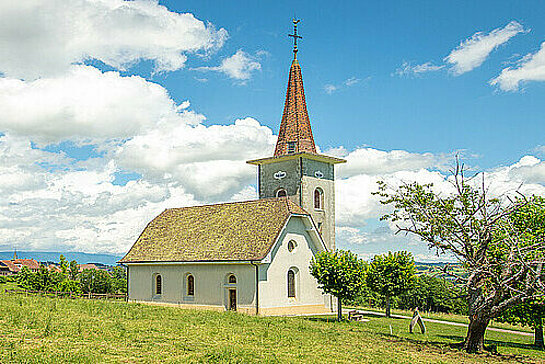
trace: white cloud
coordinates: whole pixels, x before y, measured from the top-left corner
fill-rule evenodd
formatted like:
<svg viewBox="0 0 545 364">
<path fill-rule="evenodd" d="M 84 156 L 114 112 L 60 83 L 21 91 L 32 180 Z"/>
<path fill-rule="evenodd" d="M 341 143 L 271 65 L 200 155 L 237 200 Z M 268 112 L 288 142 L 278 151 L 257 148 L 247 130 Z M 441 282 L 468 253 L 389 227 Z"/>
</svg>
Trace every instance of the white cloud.
<svg viewBox="0 0 545 364">
<path fill-rule="evenodd" d="M 206 71 L 215 71 L 220 72 L 235 80 L 244 81 L 250 79 L 253 73 L 261 69 L 261 65 L 256 57 L 254 57 L 240 49 L 236 53 L 229 57 L 223 59 L 220 65 L 216 67 L 203 67 L 195 68 L 195 70 Z"/>
<path fill-rule="evenodd" d="M 89 59 L 95 59 L 118 69 L 124 69 L 141 60 L 149 60 L 154 62 L 156 71 L 172 71 L 184 67 L 188 53 L 207 52 L 222 46 L 227 37 L 225 29 L 215 30 L 212 25 L 203 23 L 191 14 L 182 14 L 170 11 L 156 1 L 148 0 L 125 1 L 121 0 L 46 0 L 29 0 L 25 1 L 0 1 L 0 71 L 9 77 L 31 79 L 61 74 L 73 64 L 80 63 Z"/>
<path fill-rule="evenodd" d="M 360 174 L 372 175 L 390 173 L 405 170 L 412 171 L 434 167 L 444 162 L 445 156 L 439 157 L 429 153 L 412 153 L 401 150 L 393 150 L 388 152 L 370 148 L 359 148 L 342 157 L 347 160 L 347 163 L 341 164 L 338 168 L 338 175 L 342 178 L 350 177 Z"/>
<path fill-rule="evenodd" d="M 201 125 L 182 124 L 179 128 L 161 129 L 157 132 L 141 135 L 122 143 L 105 157 L 89 161 L 77 162 L 62 154 L 33 148 L 28 138 L 9 134 L 0 136 L 0 248 L 34 250 L 74 250 L 92 252 L 125 252 L 148 222 L 165 208 L 195 205 L 209 202 L 255 198 L 257 193 L 251 185 L 255 177 L 255 167 L 246 165 L 244 160 L 272 153 L 275 139 L 270 130 L 248 117 L 230 125 L 205 127 Z M 116 172 L 130 168 L 142 172 L 142 178 L 120 187 L 114 183 Z M 60 166 L 54 169 L 41 166 L 45 164 Z"/>
<path fill-rule="evenodd" d="M 545 81 L 545 42 L 542 42 L 540 50 L 535 53 L 527 55 L 521 59 L 516 67 L 510 67 L 503 69 L 499 76 L 490 81 L 490 85 L 497 85 L 502 91 L 517 91 L 521 83 L 533 81 Z"/>
<path fill-rule="evenodd" d="M 339 90 L 345 88 L 351 87 L 361 82 L 362 80 L 359 78 L 355 77 L 351 77 L 338 84 L 327 84 L 323 86 L 324 91 L 328 94 L 330 95 Z M 370 77 L 367 77 L 364 81 L 366 81 L 370 79 Z"/>
<path fill-rule="evenodd" d="M 326 84 L 324 87 L 324 91 L 328 94 L 330 95 L 338 89 L 337 86 L 330 84 Z"/>
<path fill-rule="evenodd" d="M 424 73 L 431 72 L 435 72 L 440 70 L 444 68 L 444 65 L 439 66 L 433 65 L 430 61 L 423 64 L 417 65 L 413 65 L 408 62 L 403 62 L 402 66 L 395 71 L 395 75 L 400 76 L 417 76 Z"/>
<path fill-rule="evenodd" d="M 476 33 L 472 36 L 464 41 L 445 58 L 444 61 L 452 66 L 451 70 L 456 76 L 470 71 L 480 66 L 488 57 L 491 52 L 498 47 L 503 44 L 516 35 L 525 31 L 522 25 L 516 21 L 512 21 L 504 27 L 495 29 L 485 35 L 481 32 Z"/>
<path fill-rule="evenodd" d="M 180 183 L 189 191 L 200 197 L 217 199 L 236 192 L 246 185 L 254 181 L 255 167 L 245 164 L 246 160 L 272 154 L 276 139 L 270 128 L 263 126 L 253 118 L 238 119 L 231 125 L 214 125 L 207 127 L 203 125 L 189 125 L 185 123 L 164 125 L 141 135 L 136 136 L 121 146 L 116 153 L 120 165 L 127 169 L 136 171 L 153 180 L 162 180 L 166 178 Z"/>
<path fill-rule="evenodd" d="M 137 76 L 121 77 L 118 72 L 102 72 L 92 66 L 71 66 L 68 73 L 61 76 L 28 81 L 0 77 L 0 107 L 2 114 L 0 121 L 0 129 L 23 135 L 33 136 L 37 140 L 56 142 L 70 138 L 90 138 L 94 139 L 125 138 L 138 134 L 143 130 L 153 128 L 158 122 L 177 119 L 179 110 L 163 87 Z"/>
<path fill-rule="evenodd" d="M 114 173 L 119 170 L 115 161 L 106 159 L 91 169 L 80 170 L 79 166 L 71 164 L 72 160 L 59 154 L 32 148 L 30 140 L 24 137 L 17 137 L 7 134 L 0 137 L 0 247 L 12 249 L 41 250 L 71 250 L 93 252 L 110 252 L 121 253 L 127 250 L 149 220 L 159 213 L 165 208 L 192 205 L 199 203 L 181 187 L 170 183 L 154 183 L 146 180 L 132 181 L 124 186 L 113 185 Z M 39 163 L 46 161 L 59 164 L 64 168 L 52 170 L 40 167 Z"/>
<path fill-rule="evenodd" d="M 342 83 L 346 86 L 349 87 L 354 85 L 360 82 L 362 80 L 360 79 L 355 77 L 351 77 L 347 79 Z"/>
</svg>

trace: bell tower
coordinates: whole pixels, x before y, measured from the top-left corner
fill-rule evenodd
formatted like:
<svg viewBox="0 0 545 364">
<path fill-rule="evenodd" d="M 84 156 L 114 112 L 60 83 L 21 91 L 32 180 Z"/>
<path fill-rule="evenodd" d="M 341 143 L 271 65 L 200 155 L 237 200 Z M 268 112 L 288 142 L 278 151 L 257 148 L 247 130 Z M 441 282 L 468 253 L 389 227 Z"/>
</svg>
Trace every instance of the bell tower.
<svg viewBox="0 0 545 364">
<path fill-rule="evenodd" d="M 259 198 L 286 197 L 298 204 L 311 215 L 316 227 L 330 251 L 335 251 L 335 164 L 345 163 L 346 160 L 317 153 L 314 141 L 306 104 L 301 69 L 297 56 L 297 40 L 303 38 L 297 34 L 297 27 L 299 20 L 293 19 L 294 33 L 288 35 L 294 39 L 294 57 L 291 64 L 285 102 L 275 151 L 273 157 L 248 161 L 247 163 L 258 166 L 258 188 Z"/>
</svg>

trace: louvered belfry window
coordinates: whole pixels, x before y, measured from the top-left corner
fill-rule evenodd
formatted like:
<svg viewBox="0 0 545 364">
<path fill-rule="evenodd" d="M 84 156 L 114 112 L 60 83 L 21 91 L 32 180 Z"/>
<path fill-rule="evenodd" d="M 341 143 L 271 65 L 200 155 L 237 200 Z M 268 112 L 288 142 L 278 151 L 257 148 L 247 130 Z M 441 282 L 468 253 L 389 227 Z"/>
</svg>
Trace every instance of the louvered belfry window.
<svg viewBox="0 0 545 364">
<path fill-rule="evenodd" d="M 296 143 L 294 142 L 288 142 L 287 145 L 287 153 L 290 154 L 291 154 L 295 153 Z"/>
</svg>

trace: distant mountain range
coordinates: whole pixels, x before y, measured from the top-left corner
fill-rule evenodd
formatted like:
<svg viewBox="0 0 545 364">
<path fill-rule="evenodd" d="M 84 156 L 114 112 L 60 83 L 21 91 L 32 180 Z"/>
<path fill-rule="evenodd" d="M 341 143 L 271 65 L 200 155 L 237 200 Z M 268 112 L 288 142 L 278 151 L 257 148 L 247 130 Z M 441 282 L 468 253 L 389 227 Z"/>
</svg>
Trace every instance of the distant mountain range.
<svg viewBox="0 0 545 364">
<path fill-rule="evenodd" d="M 79 264 L 92 263 L 99 263 L 107 265 L 117 265 L 117 261 L 121 259 L 123 255 L 99 254 L 76 252 L 51 252 L 29 251 L 17 251 L 17 257 L 21 259 L 34 259 L 40 262 L 50 261 L 54 262 L 58 262 L 61 254 L 69 261 L 76 260 Z M 0 254 L 0 260 L 9 260 L 13 259 L 14 253 L 13 251 L 2 251 Z"/>
<path fill-rule="evenodd" d="M 100 254 L 77 252 L 51 252 L 29 251 L 17 251 L 17 257 L 23 259 L 34 259 L 40 262 L 44 262 L 49 261 L 54 262 L 58 262 L 61 254 L 69 261 L 74 260 L 81 264 L 90 263 L 99 263 L 107 265 L 117 265 L 117 261 L 121 259 L 124 255 Z M 436 270 L 437 268 L 441 268 L 448 263 L 440 262 L 435 263 L 419 262 L 415 262 L 418 271 L 422 272 Z M 14 251 L 0 251 L 0 260 L 9 260 L 13 259 Z M 457 263 L 451 264 L 454 266 L 458 265 Z"/>
</svg>

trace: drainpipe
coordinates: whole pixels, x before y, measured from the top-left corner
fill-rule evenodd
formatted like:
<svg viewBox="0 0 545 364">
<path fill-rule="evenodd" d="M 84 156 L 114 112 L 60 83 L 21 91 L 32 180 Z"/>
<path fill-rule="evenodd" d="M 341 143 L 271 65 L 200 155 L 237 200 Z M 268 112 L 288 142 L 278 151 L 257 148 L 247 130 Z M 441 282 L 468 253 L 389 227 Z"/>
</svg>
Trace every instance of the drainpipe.
<svg viewBox="0 0 545 364">
<path fill-rule="evenodd" d="M 129 302 L 129 267 L 127 264 L 126 269 L 127 269 L 126 274 L 126 302 Z"/>
<path fill-rule="evenodd" d="M 255 312 L 257 317 L 259 314 L 259 269 L 258 271 L 259 266 L 254 261 L 250 261 L 250 264 L 254 265 L 255 269 L 255 280 L 256 282 L 255 287 L 256 296 L 255 307 Z"/>
</svg>

